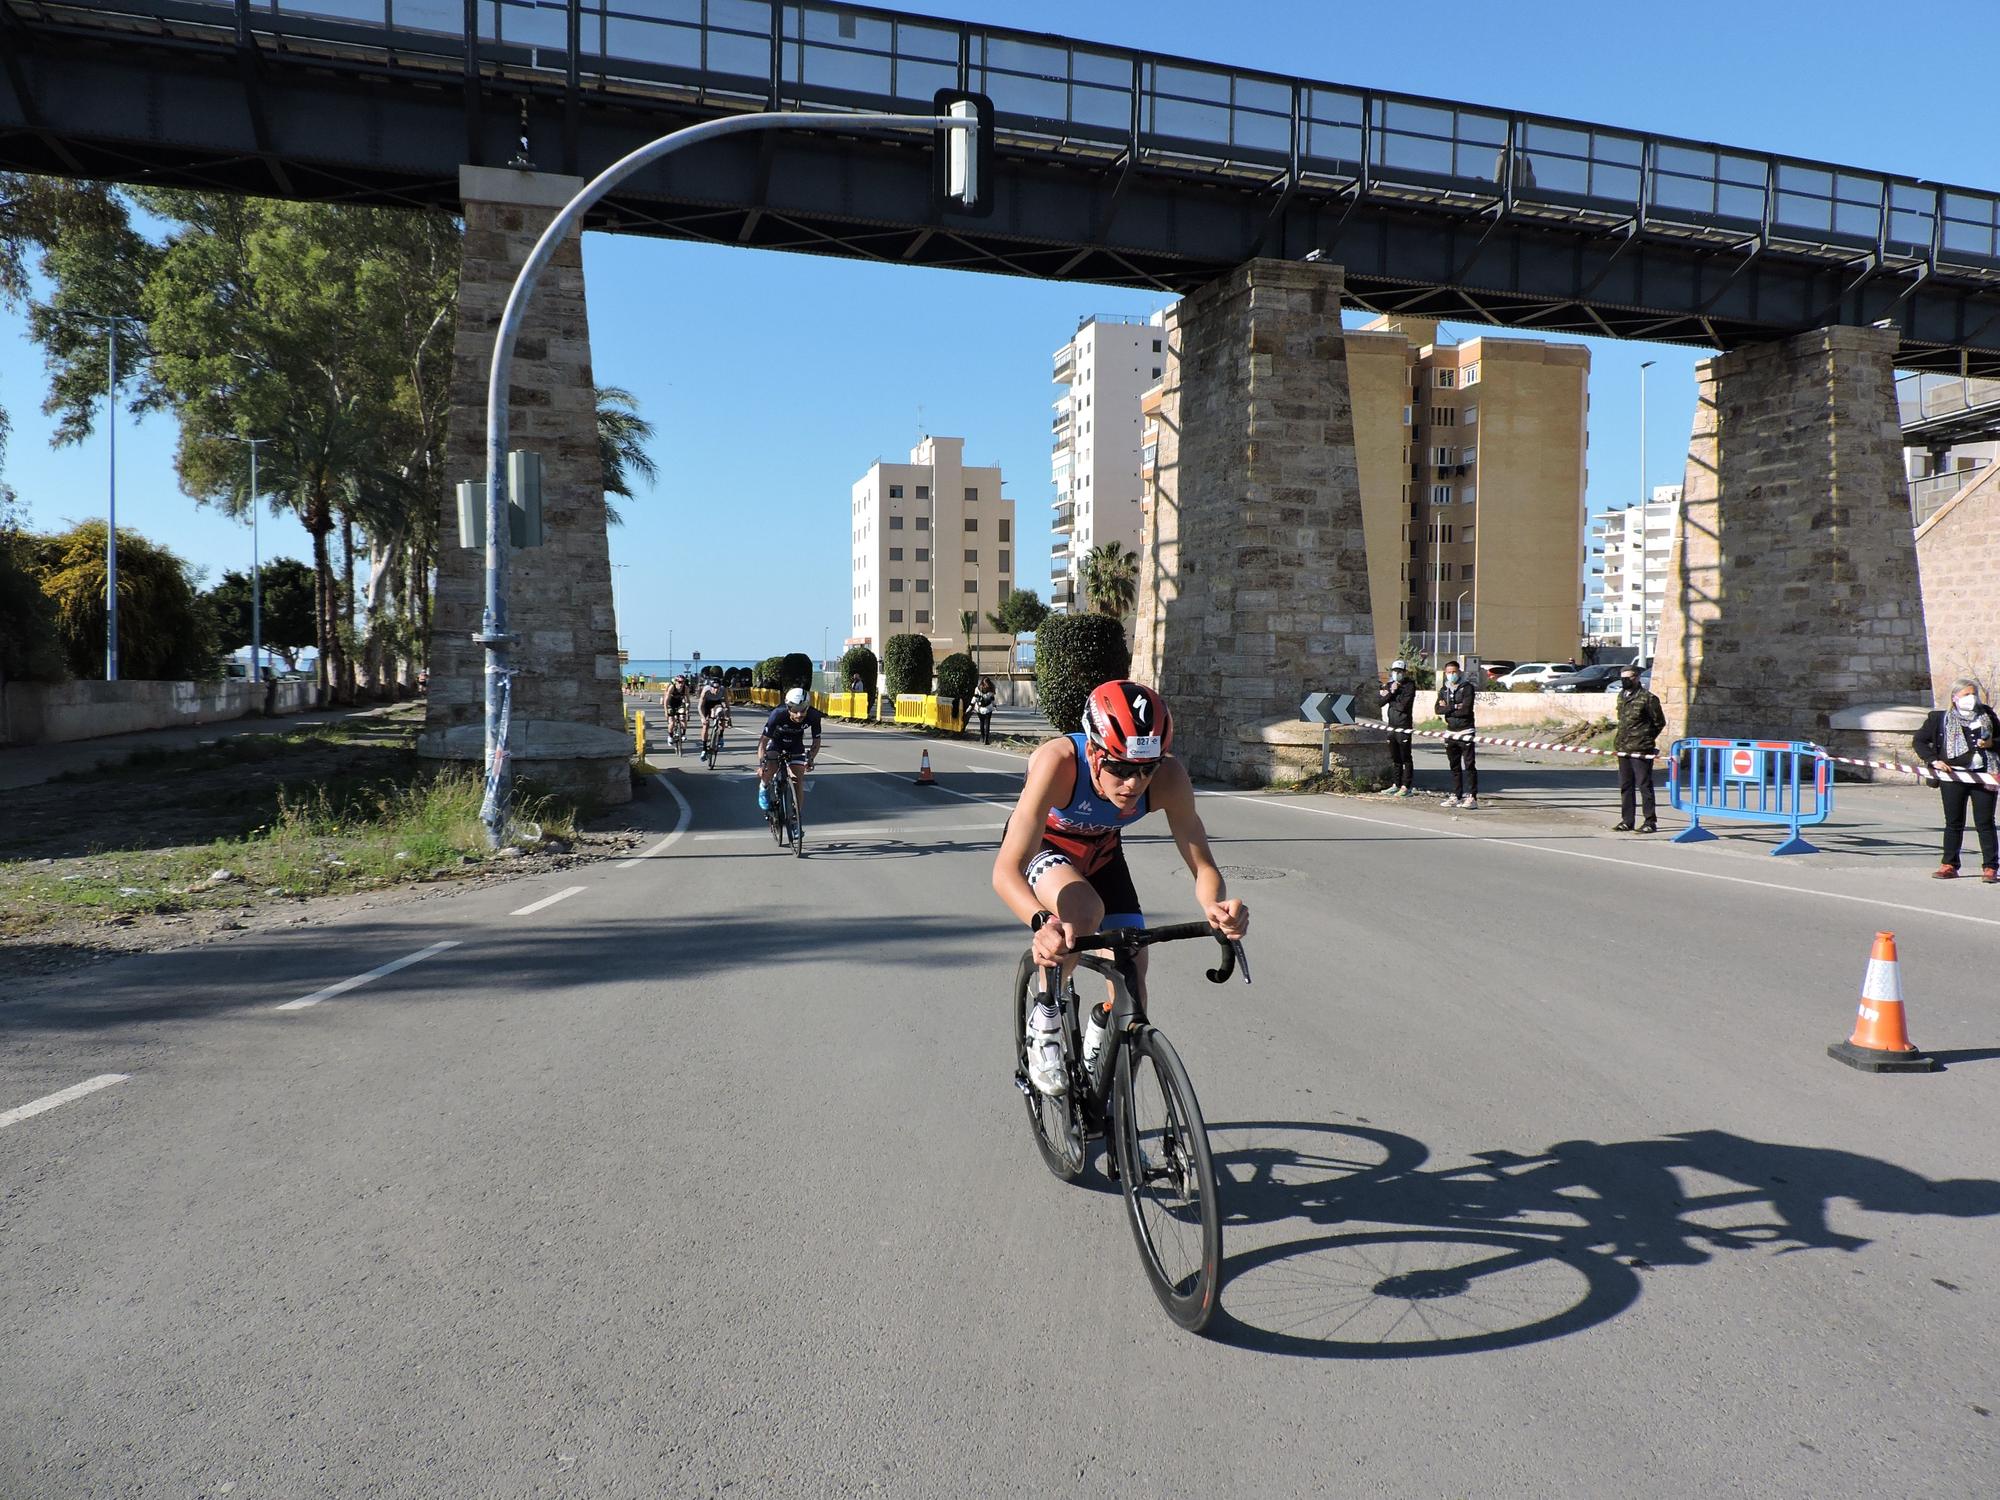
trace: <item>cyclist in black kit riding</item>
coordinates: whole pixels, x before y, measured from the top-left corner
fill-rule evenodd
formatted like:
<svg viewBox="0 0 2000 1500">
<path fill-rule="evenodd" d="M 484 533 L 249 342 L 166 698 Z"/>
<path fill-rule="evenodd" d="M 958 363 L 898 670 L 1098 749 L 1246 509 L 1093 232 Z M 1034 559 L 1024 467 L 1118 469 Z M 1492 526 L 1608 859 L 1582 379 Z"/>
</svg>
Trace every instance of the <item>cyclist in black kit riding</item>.
<svg viewBox="0 0 2000 1500">
<path fill-rule="evenodd" d="M 760 736 L 758 807 L 768 812 L 770 778 L 781 765 L 793 781 L 795 805 L 803 811 L 805 774 L 812 768 L 820 751 L 823 717 L 820 710 L 811 705 L 804 690 L 796 687 L 787 692 L 783 704 L 769 715 Z M 804 740 L 810 732 L 811 748 L 809 754 Z"/>
</svg>

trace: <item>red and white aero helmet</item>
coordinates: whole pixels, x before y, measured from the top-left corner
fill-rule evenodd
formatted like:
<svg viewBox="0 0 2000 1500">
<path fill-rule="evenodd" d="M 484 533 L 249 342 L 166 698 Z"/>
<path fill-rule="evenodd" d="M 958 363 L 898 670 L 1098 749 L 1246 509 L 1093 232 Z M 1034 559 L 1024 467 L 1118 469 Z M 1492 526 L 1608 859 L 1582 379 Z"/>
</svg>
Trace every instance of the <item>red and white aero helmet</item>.
<svg viewBox="0 0 2000 1500">
<path fill-rule="evenodd" d="M 1172 716 L 1164 698 L 1153 690 L 1130 680 L 1114 680 L 1101 684 L 1090 693 L 1082 716 L 1087 742 L 1113 761 L 1146 762 L 1163 759 L 1171 748 Z"/>
</svg>

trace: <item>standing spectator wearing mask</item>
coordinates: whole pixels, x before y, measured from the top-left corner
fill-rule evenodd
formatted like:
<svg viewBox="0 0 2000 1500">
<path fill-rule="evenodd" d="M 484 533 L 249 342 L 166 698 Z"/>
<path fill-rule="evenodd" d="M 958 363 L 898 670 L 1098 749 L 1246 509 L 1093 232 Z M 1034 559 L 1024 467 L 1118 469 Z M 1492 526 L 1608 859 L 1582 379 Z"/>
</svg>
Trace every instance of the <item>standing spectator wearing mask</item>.
<svg viewBox="0 0 2000 1500">
<path fill-rule="evenodd" d="M 1448 731 L 1465 735 L 1464 739 L 1447 739 L 1445 743 L 1448 764 L 1453 783 L 1453 792 L 1443 800 L 1442 807 L 1477 810 L 1478 779 L 1475 747 L 1470 736 L 1475 727 L 1475 701 L 1473 688 L 1464 678 L 1458 660 L 1445 662 L 1440 687 L 1433 710 L 1442 718 Z"/>
<path fill-rule="evenodd" d="M 1384 724 L 1407 731 L 1413 727 L 1413 710 L 1416 688 L 1405 661 L 1399 659 L 1391 663 L 1388 679 L 1378 686 L 1379 709 Z M 1390 733 L 1389 738 L 1392 776 L 1391 783 L 1380 795 L 1408 797 L 1414 793 L 1413 737 L 1405 733 Z"/>
<path fill-rule="evenodd" d="M 1979 683 L 1961 677 L 1952 686 L 1950 704 L 1929 714 L 1914 739 L 1915 752 L 1939 772 L 1958 770 L 1994 774 L 1999 767 L 2000 716 L 1981 700 Z M 2000 884 L 2000 839 L 1996 839 L 1995 813 L 2000 793 L 1991 785 L 1977 785 L 1940 777 L 1940 787 L 1945 820 L 1942 845 L 1942 863 L 1932 878 L 1957 879 L 1968 806 L 1981 849 L 1983 882 Z"/>
<path fill-rule="evenodd" d="M 1621 687 L 1616 706 L 1617 725 L 1613 747 L 1618 756 L 1621 816 L 1613 831 L 1634 832 L 1635 796 L 1643 806 L 1643 819 L 1636 831 L 1649 834 L 1657 831 L 1652 757 L 1665 726 L 1665 714 L 1658 698 L 1641 685 L 1640 670 L 1636 665 L 1627 665 L 1620 674 Z"/>
</svg>

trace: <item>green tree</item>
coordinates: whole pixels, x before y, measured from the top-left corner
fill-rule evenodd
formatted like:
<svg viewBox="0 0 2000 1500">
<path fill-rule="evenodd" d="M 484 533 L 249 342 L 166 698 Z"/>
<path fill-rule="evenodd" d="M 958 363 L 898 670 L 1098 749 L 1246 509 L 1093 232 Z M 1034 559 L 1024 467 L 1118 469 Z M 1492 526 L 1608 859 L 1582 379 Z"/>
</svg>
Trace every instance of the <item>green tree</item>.
<svg viewBox="0 0 2000 1500">
<path fill-rule="evenodd" d="M 297 559 L 281 558 L 265 563 L 259 571 L 261 587 L 261 630 L 263 646 L 283 658 L 288 670 L 297 670 L 299 652 L 315 643 L 314 582 L 311 570 Z M 214 618 L 222 649 L 231 652 L 250 643 L 253 594 L 248 573 L 230 571 L 203 597 Z"/>
<path fill-rule="evenodd" d="M 1019 635 L 1036 632 L 1049 613 L 1049 606 L 1043 603 L 1036 592 L 1030 589 L 1014 589 L 1006 596 L 998 610 L 987 614 L 987 622 L 995 631 L 1007 637 L 1009 643 L 1008 670 L 1013 670 L 1015 663 L 1015 649 Z"/>
<path fill-rule="evenodd" d="M 1081 727 L 1081 712 L 1090 692 L 1103 682 L 1125 677 L 1130 668 L 1130 654 L 1120 621 L 1102 614 L 1067 615 L 1050 614 L 1037 632 L 1035 662 L 1036 688 L 1041 711 L 1058 730 L 1071 734 Z"/>
<path fill-rule="evenodd" d="M 57 628 L 54 605 L 41 586 L 34 563 L 31 537 L 8 527 L 0 525 L 0 684 L 8 680 L 59 681 L 66 677 L 63 643 Z"/>
<path fill-rule="evenodd" d="M 121 678 L 140 680 L 196 680 L 215 677 L 220 670 L 213 618 L 199 600 L 192 569 L 169 549 L 121 527 L 118 534 L 119 661 Z M 53 607 L 55 623 L 68 670 L 79 679 L 103 678 L 106 640 L 106 525 L 93 519 L 57 535 L 28 538 L 30 565 Z"/>
<path fill-rule="evenodd" d="M 872 699 L 876 691 L 878 676 L 878 663 L 874 652 L 865 645 L 858 644 L 848 648 L 840 659 L 839 672 L 843 689 L 858 677 L 862 680 L 864 692 Z"/>
<path fill-rule="evenodd" d="M 979 670 L 972 657 L 963 651 L 945 656 L 937 665 L 936 672 L 937 693 L 940 697 L 951 701 L 960 718 L 962 734 L 965 709 L 977 686 Z"/>
<path fill-rule="evenodd" d="M 780 662 L 777 685 L 782 689 L 799 688 L 811 689 L 814 669 L 812 659 L 807 653 L 795 652 L 786 654 Z"/>
<path fill-rule="evenodd" d="M 658 466 L 644 447 L 654 436 L 653 424 L 639 415 L 636 397 L 628 390 L 613 386 L 596 387 L 596 423 L 599 448 L 604 474 L 603 486 L 606 496 L 606 516 L 608 524 L 622 524 L 622 515 L 608 498 L 613 495 L 635 499 L 629 476 L 636 474 L 650 486 L 657 480 Z"/>
<path fill-rule="evenodd" d="M 928 637 L 915 634 L 900 634 L 887 638 L 883 657 L 889 695 L 916 694 L 930 694 L 933 680 L 933 649 Z"/>
<path fill-rule="evenodd" d="M 760 660 L 753 668 L 753 686 L 765 689 L 774 689 L 780 686 L 781 676 L 784 657 L 777 655 L 773 655 Z"/>
<path fill-rule="evenodd" d="M 1079 573 L 1088 607 L 1098 613 L 1121 619 L 1131 611 L 1136 600 L 1137 586 L 1137 554 L 1112 540 L 1093 546 L 1080 561 Z"/>
<path fill-rule="evenodd" d="M 242 444 L 218 440 L 229 433 L 262 437 L 261 477 L 312 536 L 316 633 L 322 681 L 344 698 L 352 686 L 348 647 L 356 602 L 349 565 L 336 578 L 330 538 L 359 522 L 372 536 L 421 537 L 435 508 L 457 263 L 457 228 L 441 215 L 148 189 L 131 195 L 169 230 L 160 246 L 112 231 L 61 245 L 48 259 L 56 293 L 30 319 L 53 370 L 49 408 L 61 416 L 60 441 L 85 435 L 102 386 L 101 338 L 80 338 L 73 308 L 136 314 L 145 325 L 131 356 L 137 408 L 172 408 L 183 429 L 177 465 L 187 493 L 239 513 L 248 505 Z M 379 578 L 422 579 L 427 567 L 374 569 Z"/>
</svg>

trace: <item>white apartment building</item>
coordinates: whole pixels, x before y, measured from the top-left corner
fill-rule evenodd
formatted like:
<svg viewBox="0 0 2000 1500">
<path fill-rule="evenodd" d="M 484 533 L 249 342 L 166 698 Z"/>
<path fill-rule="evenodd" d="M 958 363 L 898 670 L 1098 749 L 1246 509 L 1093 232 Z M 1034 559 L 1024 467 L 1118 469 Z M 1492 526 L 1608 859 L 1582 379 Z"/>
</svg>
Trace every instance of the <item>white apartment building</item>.
<svg viewBox="0 0 2000 1500">
<path fill-rule="evenodd" d="M 936 659 L 975 646 L 960 628 L 963 611 L 977 612 L 976 659 L 984 671 L 1003 668 L 1013 640 L 990 631 L 984 620 L 1014 587 L 1014 501 L 1002 498 L 1000 468 L 965 466 L 963 438 L 927 436 L 911 451 L 909 463 L 875 462 L 851 488 L 852 614 L 848 645 L 865 644 L 880 655 L 888 637 L 908 633 L 929 636 Z"/>
<path fill-rule="evenodd" d="M 1682 502 L 1682 485 L 1654 486 L 1648 503 L 1611 509 L 1592 521 L 1592 553 L 1602 555 L 1602 591 L 1585 626 L 1585 636 L 1602 644 L 1636 648 L 1642 659 L 1650 660 L 1656 649 L 1675 519 Z M 1593 576 L 1591 593 L 1595 596 L 1597 579 Z"/>
<path fill-rule="evenodd" d="M 1082 609 L 1078 565 L 1093 546 L 1113 541 L 1136 553 L 1142 537 L 1141 397 L 1161 380 L 1165 364 L 1163 314 L 1151 320 L 1121 316 L 1093 316 L 1082 319 L 1073 338 L 1053 355 L 1053 382 L 1067 389 L 1054 403 L 1052 481 L 1055 488 L 1050 603 L 1057 610 Z"/>
</svg>

